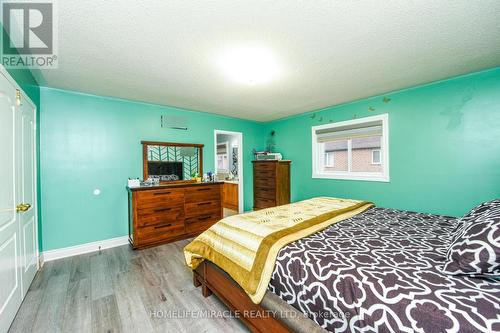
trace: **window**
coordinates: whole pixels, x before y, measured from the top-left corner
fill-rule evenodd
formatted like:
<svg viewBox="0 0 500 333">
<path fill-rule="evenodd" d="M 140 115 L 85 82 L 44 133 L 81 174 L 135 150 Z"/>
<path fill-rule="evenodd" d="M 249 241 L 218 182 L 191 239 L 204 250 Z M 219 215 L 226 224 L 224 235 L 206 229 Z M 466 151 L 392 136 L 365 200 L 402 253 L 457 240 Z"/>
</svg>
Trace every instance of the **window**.
<svg viewBox="0 0 500 333">
<path fill-rule="evenodd" d="M 325 167 L 334 167 L 334 152 L 332 151 L 328 152 L 325 152 Z"/>
<path fill-rule="evenodd" d="M 388 154 L 389 150 L 388 135 L 388 114 L 323 125 L 312 127 L 313 178 L 349 179 L 356 180 L 381 181 L 389 181 L 389 175 Z"/>
<path fill-rule="evenodd" d="M 377 164 L 381 164 L 381 150 L 379 149 L 373 149 L 372 152 L 372 159 L 371 164 L 375 165 Z"/>
</svg>

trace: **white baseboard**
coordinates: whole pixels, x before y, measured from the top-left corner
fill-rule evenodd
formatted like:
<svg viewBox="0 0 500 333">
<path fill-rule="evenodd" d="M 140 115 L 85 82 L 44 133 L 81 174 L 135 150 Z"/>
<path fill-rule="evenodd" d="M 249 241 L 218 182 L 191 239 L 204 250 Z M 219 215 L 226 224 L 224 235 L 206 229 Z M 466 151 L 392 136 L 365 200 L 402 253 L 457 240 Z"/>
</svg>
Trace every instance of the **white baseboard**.
<svg viewBox="0 0 500 333">
<path fill-rule="evenodd" d="M 38 270 L 39 270 L 43 267 L 45 262 L 44 259 L 43 252 L 39 252 L 38 261 Z"/>
<path fill-rule="evenodd" d="M 101 250 L 111 248 L 128 244 L 128 236 L 119 237 L 78 245 L 69 247 L 46 251 L 43 252 L 41 256 L 42 258 L 42 262 L 46 262 L 58 259 L 69 257 Z"/>
</svg>

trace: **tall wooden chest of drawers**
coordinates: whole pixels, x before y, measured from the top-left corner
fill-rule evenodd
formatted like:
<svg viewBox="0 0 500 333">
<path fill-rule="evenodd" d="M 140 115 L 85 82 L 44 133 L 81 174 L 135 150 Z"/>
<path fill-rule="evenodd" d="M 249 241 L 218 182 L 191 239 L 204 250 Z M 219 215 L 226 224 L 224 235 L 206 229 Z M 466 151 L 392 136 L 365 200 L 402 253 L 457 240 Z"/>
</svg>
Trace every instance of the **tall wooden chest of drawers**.
<svg viewBox="0 0 500 333">
<path fill-rule="evenodd" d="M 215 183 L 187 183 L 134 188 L 128 188 L 129 198 L 129 239 L 134 249 L 143 248 L 157 245 L 195 236 L 204 231 L 222 218 L 222 182 Z"/>
<path fill-rule="evenodd" d="M 253 161 L 253 180 L 254 184 L 253 188 L 254 196 L 254 210 L 272 207 L 290 203 L 290 167 L 291 161 L 285 160 L 280 161 L 270 160 L 268 161 Z"/>
</svg>

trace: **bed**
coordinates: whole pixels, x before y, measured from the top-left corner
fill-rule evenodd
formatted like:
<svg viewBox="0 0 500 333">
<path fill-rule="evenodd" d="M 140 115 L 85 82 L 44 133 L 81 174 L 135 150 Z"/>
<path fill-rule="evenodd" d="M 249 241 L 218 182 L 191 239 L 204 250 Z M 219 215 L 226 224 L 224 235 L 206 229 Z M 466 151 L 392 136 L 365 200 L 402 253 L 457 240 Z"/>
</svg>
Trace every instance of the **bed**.
<svg viewBox="0 0 500 333">
<path fill-rule="evenodd" d="M 258 305 L 252 301 L 232 278 L 214 264 L 206 261 L 195 270 L 194 277 L 196 286 L 201 284 L 205 297 L 213 292 L 233 310 L 238 312 L 241 318 L 253 332 L 277 332 L 296 331 L 369 332 L 500 332 L 500 281 L 488 276 L 460 275 L 448 275 L 441 272 L 448 248 L 458 230 L 462 227 L 462 220 L 449 217 L 373 207 L 353 216 L 338 222 L 322 230 L 292 242 L 285 246 L 278 252 L 266 295 Z"/>
</svg>

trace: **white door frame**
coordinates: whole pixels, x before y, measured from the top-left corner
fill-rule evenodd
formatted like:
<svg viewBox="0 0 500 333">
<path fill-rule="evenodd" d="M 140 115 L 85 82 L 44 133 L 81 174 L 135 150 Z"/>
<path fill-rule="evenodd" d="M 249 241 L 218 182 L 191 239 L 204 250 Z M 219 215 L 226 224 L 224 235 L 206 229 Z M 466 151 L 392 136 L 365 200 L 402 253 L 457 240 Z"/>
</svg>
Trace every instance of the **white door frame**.
<svg viewBox="0 0 500 333">
<path fill-rule="evenodd" d="M 243 179 L 243 133 L 241 132 L 230 131 L 214 129 L 214 168 L 215 174 L 217 171 L 217 134 L 223 134 L 236 136 L 238 143 L 238 207 L 239 213 L 244 213 L 244 202 Z"/>
<path fill-rule="evenodd" d="M 24 91 L 8 72 L 3 65 L 0 64 L 0 72 L 7 78 L 10 83 L 18 89 L 21 93 L 22 103 L 28 103 L 34 110 L 34 127 L 35 125 L 34 134 L 34 141 L 33 145 L 34 149 L 34 163 L 35 183 L 33 208 L 35 217 L 35 229 L 36 255 L 38 259 L 37 262 L 37 269 L 38 271 L 43 263 L 43 259 L 40 255 L 39 250 L 39 242 L 38 238 L 39 234 L 38 225 L 38 163 L 38 155 L 37 157 L 38 152 L 37 139 L 38 135 L 37 118 L 37 108 L 35 104 Z"/>
</svg>

